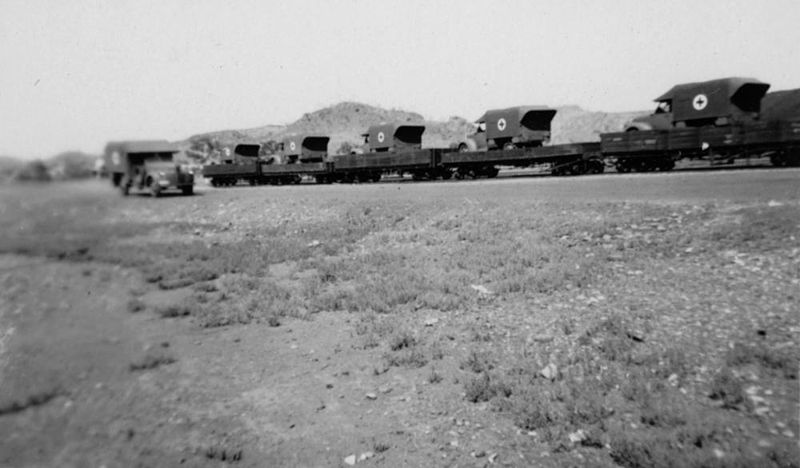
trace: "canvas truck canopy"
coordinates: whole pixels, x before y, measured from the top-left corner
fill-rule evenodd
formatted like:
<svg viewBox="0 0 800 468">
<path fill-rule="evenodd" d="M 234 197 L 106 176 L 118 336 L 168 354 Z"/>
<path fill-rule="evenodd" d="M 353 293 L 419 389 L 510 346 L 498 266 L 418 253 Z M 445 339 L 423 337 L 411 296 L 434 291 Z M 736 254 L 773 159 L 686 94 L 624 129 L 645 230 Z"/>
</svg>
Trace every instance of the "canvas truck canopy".
<svg viewBox="0 0 800 468">
<path fill-rule="evenodd" d="M 235 145 L 233 153 L 238 156 L 248 158 L 254 158 L 259 156 L 261 148 L 261 145 L 257 143 L 241 143 Z"/>
<path fill-rule="evenodd" d="M 131 159 L 142 161 L 151 156 L 158 159 L 171 160 L 172 156 L 179 151 L 177 146 L 164 140 L 144 140 L 142 141 L 126 141 L 110 142 L 106 145 L 105 152 L 105 158 L 106 166 L 110 172 L 124 172 L 128 166 Z"/>
<path fill-rule="evenodd" d="M 761 110 L 761 119 L 765 121 L 780 120 L 791 120 L 800 118 L 800 89 L 794 89 L 790 90 L 786 90 L 771 92 L 765 95 L 762 101 Z"/>
<path fill-rule="evenodd" d="M 750 117 L 757 117 L 761 107 L 761 101 L 771 85 L 752 78 L 731 77 L 722 79 L 676 85 L 664 94 L 654 100 L 660 103 L 666 103 L 671 110 L 673 122 L 684 122 L 691 126 L 709 124 L 720 118 L 730 118 L 737 120 Z"/>
<path fill-rule="evenodd" d="M 302 134 L 286 137 L 281 144 L 283 148 L 282 153 L 287 158 L 298 158 L 302 161 L 320 161 L 324 160 L 328 153 L 328 144 L 330 140 L 329 136 L 309 135 Z"/>
<path fill-rule="evenodd" d="M 370 150 L 377 151 L 397 150 L 410 149 L 421 149 L 422 135 L 425 130 L 425 125 L 408 125 L 382 124 L 370 127 L 367 133 Z"/>
<path fill-rule="evenodd" d="M 522 136 L 526 130 L 539 132 L 544 131 L 549 132 L 551 128 L 551 122 L 557 111 L 546 106 L 517 106 L 504 109 L 487 110 L 476 122 L 480 125 L 484 122 L 488 139 L 513 138 Z"/>
</svg>

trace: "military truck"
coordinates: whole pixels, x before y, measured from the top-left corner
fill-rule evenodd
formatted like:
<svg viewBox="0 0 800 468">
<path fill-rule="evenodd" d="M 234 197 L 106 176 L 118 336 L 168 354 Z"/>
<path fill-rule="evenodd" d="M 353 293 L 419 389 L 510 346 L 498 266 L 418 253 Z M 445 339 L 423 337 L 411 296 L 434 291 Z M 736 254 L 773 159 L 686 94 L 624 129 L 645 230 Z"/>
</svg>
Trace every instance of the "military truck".
<svg viewBox="0 0 800 468">
<path fill-rule="evenodd" d="M 366 133 L 362 134 L 364 138 L 364 149 L 368 152 L 400 152 L 417 150 L 421 149 L 422 143 L 422 136 L 425 130 L 425 125 L 385 124 L 370 126 Z"/>
<path fill-rule="evenodd" d="M 328 153 L 328 145 L 330 138 L 326 136 L 319 136 L 302 134 L 286 137 L 281 144 L 281 153 L 283 156 L 283 163 L 290 164 L 299 162 L 302 163 L 318 163 L 323 162 L 327 159 Z"/>
<path fill-rule="evenodd" d="M 545 106 L 517 106 L 512 108 L 488 110 L 480 118 L 475 121 L 475 132 L 467 137 L 458 147 L 459 152 L 537 147 L 548 141 L 551 135 L 551 123 L 557 111 Z"/>
<path fill-rule="evenodd" d="M 107 170 L 110 175 L 113 186 L 118 187 L 123 195 L 127 196 L 132 189 L 149 191 L 154 197 L 158 197 L 164 190 L 175 189 L 179 190 L 186 195 L 191 195 L 193 191 L 194 177 L 190 171 L 182 170 L 180 165 L 174 161 L 174 155 L 179 151 L 175 146 L 163 140 L 151 141 L 125 141 L 108 143 L 105 149 L 104 157 Z"/>
<path fill-rule="evenodd" d="M 635 118 L 625 126 L 625 131 L 652 130 L 667 130 L 673 128 L 712 126 L 726 126 L 758 120 L 761 107 L 761 101 L 771 85 L 752 78 L 733 77 L 706 81 L 677 85 L 654 100 L 659 104 L 652 115 Z"/>
</svg>

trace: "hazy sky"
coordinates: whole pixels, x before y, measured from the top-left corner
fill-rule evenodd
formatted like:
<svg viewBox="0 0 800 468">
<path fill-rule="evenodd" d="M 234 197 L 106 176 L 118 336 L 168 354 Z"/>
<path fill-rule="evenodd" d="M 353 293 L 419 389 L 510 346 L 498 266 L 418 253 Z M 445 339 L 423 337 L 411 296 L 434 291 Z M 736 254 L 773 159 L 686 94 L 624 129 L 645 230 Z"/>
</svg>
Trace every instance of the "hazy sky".
<svg viewBox="0 0 800 468">
<path fill-rule="evenodd" d="M 163 0 L 65 1 L 0 0 L 0 154 L 42 158 L 67 149 L 100 152 L 107 140 L 163 138 L 175 140 L 205 131 L 289 123 L 306 113 L 346 99 L 414 111 L 438 120 L 453 115 L 475 118 L 488 108 L 525 104 L 576 104 L 592 110 L 622 111 L 651 108 L 651 100 L 676 83 L 735 75 L 755 77 L 771 83 L 773 89 L 800 88 L 800 1 L 666 1 L 624 0 L 546 1 L 264 1 Z"/>
</svg>

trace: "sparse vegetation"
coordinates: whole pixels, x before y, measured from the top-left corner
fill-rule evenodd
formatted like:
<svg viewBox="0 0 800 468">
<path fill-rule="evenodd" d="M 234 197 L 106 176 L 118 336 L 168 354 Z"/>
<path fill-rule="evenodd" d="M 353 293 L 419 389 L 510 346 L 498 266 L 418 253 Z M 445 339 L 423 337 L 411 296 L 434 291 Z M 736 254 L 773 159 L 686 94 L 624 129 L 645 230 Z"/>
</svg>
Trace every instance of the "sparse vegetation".
<svg viewBox="0 0 800 468">
<path fill-rule="evenodd" d="M 138 371 L 154 369 L 164 365 L 167 365 L 176 362 L 176 358 L 167 352 L 159 349 L 160 350 L 152 350 L 147 352 L 144 356 L 130 364 L 129 367 L 130 371 Z"/>
<path fill-rule="evenodd" d="M 56 385 L 51 387 L 28 394 L 24 399 L 4 402 L 0 402 L 0 416 L 20 412 L 32 407 L 43 405 L 57 397 L 65 394 L 65 391 Z"/>
<path fill-rule="evenodd" d="M 202 330 L 197 334 L 238 334 L 240 324 L 261 324 L 276 345 L 295 364 L 313 362 L 313 375 L 335 375 L 348 383 L 332 382 L 336 391 L 354 382 L 322 359 L 360 358 L 359 378 L 392 382 L 395 393 L 377 402 L 391 406 L 395 395 L 413 394 L 406 382 L 422 383 L 419 400 L 444 413 L 430 429 L 439 442 L 454 429 L 447 424 L 457 411 L 498 427 L 515 426 L 502 436 L 527 438 L 514 449 L 534 457 L 545 451 L 560 462 L 578 464 L 576 454 L 623 466 L 734 466 L 791 466 L 798 449 L 780 442 L 799 431 L 794 421 L 782 420 L 783 428 L 771 425 L 797 400 L 798 346 L 791 333 L 798 325 L 795 313 L 798 243 L 795 232 L 800 210 L 794 203 L 768 209 L 748 206 L 626 203 L 581 203 L 508 199 L 502 203 L 470 193 L 449 199 L 426 195 L 424 203 L 408 196 L 349 199 L 332 189 L 330 199 L 291 198 L 275 191 L 257 200 L 238 195 L 215 198 L 211 209 L 199 200 L 179 200 L 180 208 L 162 213 L 140 200 L 112 201 L 84 196 L 41 203 L 19 196 L 2 199 L 6 224 L 0 227 L 0 253 L 44 257 L 59 265 L 116 265 L 136 279 L 137 292 L 118 303 L 131 312 L 143 311 L 145 293 L 186 298 L 151 308 L 156 317 L 186 317 L 187 322 L 164 321 L 165 326 L 230 327 L 227 331 Z M 346 329 L 334 352 L 293 338 L 303 320 L 313 321 L 336 316 Z M 152 369 L 175 361 L 162 348 L 131 363 L 129 370 Z M 387 434 L 386 450 L 402 436 Z M 414 411 L 421 410 L 413 398 L 403 403 Z M 405 185 L 376 188 L 403 193 Z M 221 461 L 222 449 L 214 448 L 212 460 Z M 82 277 L 84 281 L 102 281 L 99 274 Z M 414 190 L 433 190 L 419 183 Z"/>
</svg>

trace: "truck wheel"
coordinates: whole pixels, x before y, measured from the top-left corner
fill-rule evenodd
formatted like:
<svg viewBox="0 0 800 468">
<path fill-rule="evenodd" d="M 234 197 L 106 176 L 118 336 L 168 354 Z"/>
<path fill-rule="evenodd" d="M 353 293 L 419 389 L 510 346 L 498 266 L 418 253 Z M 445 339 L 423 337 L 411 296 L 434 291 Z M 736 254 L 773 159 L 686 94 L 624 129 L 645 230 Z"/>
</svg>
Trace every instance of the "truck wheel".
<svg viewBox="0 0 800 468">
<path fill-rule="evenodd" d="M 503 147 L 503 150 L 513 150 L 517 148 L 515 144 L 511 142 L 507 142 Z"/>
<path fill-rule="evenodd" d="M 121 193 L 124 197 L 129 195 L 130 187 L 127 181 L 123 179 L 123 181 L 120 185 L 120 189 Z"/>
<path fill-rule="evenodd" d="M 193 186 L 185 186 L 187 187 L 183 187 L 182 190 L 183 195 L 187 195 L 188 196 L 193 194 Z"/>
<path fill-rule="evenodd" d="M 156 183 L 152 183 L 150 187 L 150 192 L 152 196 L 152 197 L 157 198 L 159 197 L 161 193 L 161 189 L 159 185 Z"/>
<path fill-rule="evenodd" d="M 461 143 L 458 147 L 458 152 L 462 153 L 467 152 L 469 152 L 469 148 L 467 144 L 463 143 Z"/>
</svg>

